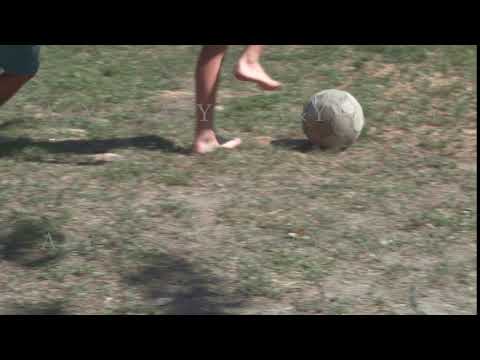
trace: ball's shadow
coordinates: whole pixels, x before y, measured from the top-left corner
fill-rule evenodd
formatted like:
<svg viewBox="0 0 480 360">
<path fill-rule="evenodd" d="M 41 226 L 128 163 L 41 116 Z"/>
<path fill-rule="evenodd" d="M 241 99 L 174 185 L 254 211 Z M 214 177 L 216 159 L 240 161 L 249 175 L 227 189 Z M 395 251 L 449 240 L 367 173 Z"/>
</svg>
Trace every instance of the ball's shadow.
<svg viewBox="0 0 480 360">
<path fill-rule="evenodd" d="M 286 138 L 284 139 L 279 139 L 271 141 L 271 145 L 275 147 L 283 148 L 288 150 L 301 152 L 303 153 L 310 152 L 319 148 L 314 146 L 311 142 L 305 139 L 292 139 Z"/>
<path fill-rule="evenodd" d="M 319 146 L 314 144 L 308 140 L 304 139 L 279 139 L 271 141 L 271 145 L 277 147 L 283 148 L 288 150 L 301 152 L 304 153 L 315 152 L 330 153 L 334 153 L 336 154 L 341 153 L 347 150 L 349 146 L 345 146 L 341 148 L 327 148 Z"/>
</svg>

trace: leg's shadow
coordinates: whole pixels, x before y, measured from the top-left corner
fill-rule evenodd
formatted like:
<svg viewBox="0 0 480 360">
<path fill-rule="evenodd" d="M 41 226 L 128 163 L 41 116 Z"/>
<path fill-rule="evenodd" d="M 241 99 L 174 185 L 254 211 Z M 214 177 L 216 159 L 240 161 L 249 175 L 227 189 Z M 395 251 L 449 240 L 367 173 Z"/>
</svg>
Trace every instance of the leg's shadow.
<svg viewBox="0 0 480 360">
<path fill-rule="evenodd" d="M 30 138 L 18 138 L 0 137 L 0 157 L 9 157 L 29 148 L 38 148 L 52 154 L 76 154 L 80 155 L 91 154 L 100 154 L 120 149 L 133 148 L 171 153 L 185 154 L 189 154 L 191 150 L 177 145 L 173 142 L 167 139 L 154 135 L 140 136 L 126 138 L 121 138 L 86 140 L 43 141 L 34 140 Z"/>
</svg>

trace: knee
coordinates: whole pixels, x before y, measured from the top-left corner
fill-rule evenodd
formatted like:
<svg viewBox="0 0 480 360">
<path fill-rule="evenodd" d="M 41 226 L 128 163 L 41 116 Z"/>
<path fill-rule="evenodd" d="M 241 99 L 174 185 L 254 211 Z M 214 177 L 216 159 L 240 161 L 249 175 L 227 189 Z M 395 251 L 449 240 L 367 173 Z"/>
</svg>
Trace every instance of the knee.
<svg viewBox="0 0 480 360">
<path fill-rule="evenodd" d="M 25 75 L 18 75 L 6 74 L 0 75 L 0 106 L 7 102 L 11 98 L 29 81 L 34 77 L 36 73 Z"/>
<path fill-rule="evenodd" d="M 35 73 L 22 75 L 7 75 L 10 77 L 10 81 L 9 81 L 12 85 L 13 88 L 17 87 L 20 88 L 36 76 L 36 71 Z"/>
</svg>

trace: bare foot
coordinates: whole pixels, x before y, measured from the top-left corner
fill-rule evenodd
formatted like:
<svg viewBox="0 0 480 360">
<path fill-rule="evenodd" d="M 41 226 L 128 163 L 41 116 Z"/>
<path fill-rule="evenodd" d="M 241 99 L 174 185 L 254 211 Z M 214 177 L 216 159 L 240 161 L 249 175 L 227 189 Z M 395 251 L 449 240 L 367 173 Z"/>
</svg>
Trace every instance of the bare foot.
<svg viewBox="0 0 480 360">
<path fill-rule="evenodd" d="M 193 147 L 193 152 L 197 154 L 204 154 L 209 153 L 216 150 L 220 148 L 231 149 L 238 147 L 241 143 L 241 139 L 237 138 L 221 143 L 218 140 L 215 134 L 212 130 L 207 130 L 197 135 Z"/>
<path fill-rule="evenodd" d="M 281 83 L 272 79 L 264 70 L 260 63 L 256 62 L 249 62 L 243 59 L 238 62 L 235 68 L 234 74 L 237 79 L 241 81 L 248 81 L 256 83 L 261 89 L 268 91 L 272 91 L 277 90 L 281 87 Z"/>
</svg>

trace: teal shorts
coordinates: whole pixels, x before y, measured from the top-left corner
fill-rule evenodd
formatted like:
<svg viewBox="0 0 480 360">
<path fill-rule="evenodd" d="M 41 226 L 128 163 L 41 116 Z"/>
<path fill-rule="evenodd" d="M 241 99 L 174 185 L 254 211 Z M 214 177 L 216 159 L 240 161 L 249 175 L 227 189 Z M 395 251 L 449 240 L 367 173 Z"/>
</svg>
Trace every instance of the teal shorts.
<svg viewBox="0 0 480 360">
<path fill-rule="evenodd" d="M 40 63 L 39 59 L 40 45 L 0 45 L 0 73 L 23 75 L 33 75 L 38 71 Z"/>
</svg>

